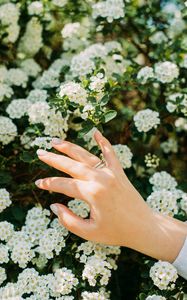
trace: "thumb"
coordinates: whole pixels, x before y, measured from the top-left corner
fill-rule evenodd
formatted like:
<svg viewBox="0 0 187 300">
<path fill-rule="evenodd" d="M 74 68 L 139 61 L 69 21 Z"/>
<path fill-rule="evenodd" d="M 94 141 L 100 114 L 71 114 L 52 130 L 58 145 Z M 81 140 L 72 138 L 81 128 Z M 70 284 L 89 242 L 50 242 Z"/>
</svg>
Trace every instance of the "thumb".
<svg viewBox="0 0 187 300">
<path fill-rule="evenodd" d="M 62 204 L 56 203 L 51 205 L 50 206 L 50 207 L 54 214 L 58 216 L 59 222 L 71 232 L 87 240 L 91 239 L 91 236 L 94 229 L 94 223 L 93 219 L 83 219 L 80 217 L 76 215 L 68 208 L 64 205 Z"/>
</svg>

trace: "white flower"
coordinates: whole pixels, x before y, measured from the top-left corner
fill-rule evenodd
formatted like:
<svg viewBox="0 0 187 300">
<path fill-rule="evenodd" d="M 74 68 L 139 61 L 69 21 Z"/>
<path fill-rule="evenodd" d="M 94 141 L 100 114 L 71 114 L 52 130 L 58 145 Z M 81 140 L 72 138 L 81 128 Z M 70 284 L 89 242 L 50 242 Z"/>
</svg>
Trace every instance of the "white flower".
<svg viewBox="0 0 187 300">
<path fill-rule="evenodd" d="M 29 4 L 28 9 L 28 14 L 31 15 L 40 15 L 43 11 L 43 6 L 42 2 L 38 1 L 33 1 L 33 2 Z"/>
<path fill-rule="evenodd" d="M 74 56 L 71 62 L 70 70 L 72 74 L 73 77 L 85 76 L 86 75 L 92 73 L 92 72 L 95 68 L 95 66 L 94 62 L 83 54 L 79 54 Z"/>
<path fill-rule="evenodd" d="M 153 189 L 154 191 L 158 190 L 162 190 L 164 189 L 168 190 L 172 190 L 176 188 L 177 184 L 177 183 L 174 177 L 173 177 L 168 173 L 165 171 L 160 171 L 162 172 L 157 172 L 152 175 L 149 180 L 149 182 L 153 185 Z"/>
<path fill-rule="evenodd" d="M 6 110 L 6 111 L 11 119 L 19 119 L 25 115 L 26 115 L 27 112 L 30 106 L 30 102 L 28 100 L 24 99 L 14 99 L 16 100 L 12 100 L 10 104 L 8 106 Z"/>
<path fill-rule="evenodd" d="M 78 22 L 74 22 L 76 23 L 69 23 L 64 26 L 61 32 L 63 38 L 72 38 L 72 36 L 77 35 L 79 31 L 80 27 L 80 23 Z"/>
<path fill-rule="evenodd" d="M 31 143 L 31 147 L 38 146 L 36 147 L 42 148 L 46 150 L 47 149 L 51 149 L 52 147 L 51 140 L 53 139 L 50 137 L 38 137 L 34 139 Z"/>
<path fill-rule="evenodd" d="M 145 109 L 136 113 L 136 114 L 134 117 L 135 126 L 136 126 L 138 131 L 141 132 L 148 132 L 150 129 L 155 128 L 155 130 L 160 123 L 159 113 L 150 109 Z"/>
<path fill-rule="evenodd" d="M 71 270 L 64 267 L 64 268 L 55 270 L 54 279 L 49 282 L 49 287 L 51 291 L 51 295 L 55 297 L 58 297 L 62 295 L 66 295 L 72 292 L 72 290 L 76 287 L 78 283 L 78 279 L 75 276 Z"/>
<path fill-rule="evenodd" d="M 186 118 L 179 117 L 181 118 L 176 119 L 175 124 L 177 131 L 179 132 L 185 130 L 183 131 L 187 131 L 187 122 Z"/>
<path fill-rule="evenodd" d="M 13 141 L 17 135 L 17 128 L 13 122 L 8 117 L 0 116 L 0 126 L 1 130 L 0 133 L 0 142 L 4 145 L 6 145 Z"/>
<path fill-rule="evenodd" d="M 27 97 L 27 101 L 28 100 L 33 103 L 39 102 L 46 101 L 48 97 L 48 94 L 46 90 L 38 89 L 33 89 L 35 90 L 31 90 L 28 95 Z"/>
<path fill-rule="evenodd" d="M 155 67 L 155 76 L 157 80 L 163 83 L 169 83 L 173 81 L 174 79 L 178 78 L 179 74 L 179 69 L 177 65 L 176 64 L 169 61 L 164 61 L 166 62 L 161 62 L 156 64 Z"/>
<path fill-rule="evenodd" d="M 0 244 L 0 264 L 7 263 L 9 262 L 9 249 L 6 245 L 2 244 Z"/>
<path fill-rule="evenodd" d="M 41 67 L 40 66 L 34 59 L 30 58 L 31 59 L 26 59 L 21 62 L 20 66 L 23 71 L 29 76 L 32 77 L 36 77 L 39 73 L 41 71 Z"/>
<path fill-rule="evenodd" d="M 28 56 L 32 57 L 39 51 L 43 44 L 42 39 L 42 26 L 39 21 L 38 18 L 34 17 L 32 17 L 28 22 L 26 26 L 26 30 L 19 43 L 18 50 L 21 53 L 23 53 L 27 55 Z"/>
<path fill-rule="evenodd" d="M 28 293 L 35 292 L 38 284 L 39 279 L 39 275 L 37 271 L 33 268 L 26 268 L 19 274 L 18 278 L 18 282 L 17 283 L 19 287 L 19 284 L 23 294 L 26 293 Z"/>
<path fill-rule="evenodd" d="M 87 279 L 90 285 L 91 286 L 95 286 L 97 283 L 97 278 L 99 278 L 99 281 L 101 285 L 107 285 L 110 277 L 111 277 L 111 271 L 112 267 L 110 263 L 100 258 L 95 256 L 90 256 L 92 257 L 89 257 L 84 267 L 84 269 L 82 275 L 83 280 Z"/>
<path fill-rule="evenodd" d="M 166 35 L 165 35 L 163 31 L 159 31 L 155 32 L 152 36 L 151 35 L 149 39 L 153 45 L 154 43 L 155 45 L 164 43 L 168 41 L 168 39 Z"/>
<path fill-rule="evenodd" d="M 0 285 L 5 281 L 7 277 L 6 272 L 4 268 L 0 267 Z"/>
<path fill-rule="evenodd" d="M 125 145 L 117 144 L 112 146 L 115 152 L 117 157 L 119 160 L 121 164 L 124 169 L 129 168 L 130 168 L 132 164 L 131 160 L 132 160 L 133 155 L 129 147 Z"/>
<path fill-rule="evenodd" d="M 52 0 L 52 3 L 57 6 L 62 7 L 66 5 L 68 0 Z"/>
<path fill-rule="evenodd" d="M 0 82 L 0 102 L 4 100 L 4 98 L 9 98 L 13 95 L 13 91 L 11 87 L 7 84 L 3 83 Z"/>
<path fill-rule="evenodd" d="M 160 190 L 152 192 L 151 195 L 148 196 L 147 201 L 148 205 L 155 211 L 159 212 L 165 215 L 172 216 L 173 216 L 178 213 L 178 207 L 177 200 L 179 197 L 179 195 L 177 191 L 175 190 L 170 191 L 166 190 L 162 189 L 164 190 Z"/>
<path fill-rule="evenodd" d="M 150 272 L 150 276 L 156 286 L 161 290 L 172 289 L 175 287 L 175 283 L 178 277 L 177 272 L 177 271 L 173 265 L 168 262 L 160 261 L 158 261 L 151 267 Z"/>
<path fill-rule="evenodd" d="M 44 71 L 41 77 L 38 77 L 34 83 L 33 82 L 33 87 L 36 89 L 54 88 L 59 86 L 60 82 L 59 81 L 59 72 L 53 69 L 49 69 L 45 71 Z"/>
<path fill-rule="evenodd" d="M 168 111 L 172 113 L 173 112 L 178 108 L 186 117 L 187 115 L 187 94 L 178 93 L 174 93 L 169 96 L 167 100 L 167 104 L 166 107 Z"/>
<path fill-rule="evenodd" d="M 19 18 L 19 11 L 18 6 L 12 3 L 6 3 L 2 5 L 0 5 L 0 17 L 1 23 L 5 29 L 5 31 L 8 35 L 3 39 L 5 42 L 10 42 L 14 43 L 17 40 L 19 33 L 20 28 L 19 27 L 17 23 Z"/>
<path fill-rule="evenodd" d="M 160 144 L 161 149 L 162 147 L 163 152 L 167 154 L 171 152 L 173 153 L 177 153 L 178 149 L 178 145 L 177 140 L 176 140 L 173 138 L 169 138 L 168 140 Z"/>
<path fill-rule="evenodd" d="M 11 85 L 20 86 L 24 88 L 25 88 L 27 84 L 28 78 L 27 74 L 21 69 L 17 68 L 12 68 L 8 70 L 7 81 L 7 83 Z"/>
<path fill-rule="evenodd" d="M 53 258 L 54 254 L 53 251 L 58 255 L 63 247 L 65 247 L 65 241 L 63 235 L 63 231 L 62 233 L 54 228 L 49 228 L 42 234 L 44 235 L 40 238 L 38 251 L 39 253 L 44 255 L 49 259 Z"/>
<path fill-rule="evenodd" d="M 67 96 L 70 101 L 76 103 L 80 104 L 78 105 L 83 105 L 87 104 L 87 93 L 85 89 L 81 87 L 82 86 L 78 83 L 72 82 L 68 82 L 63 84 L 60 86 L 60 90 L 59 94 L 61 98 L 62 97 Z"/>
<path fill-rule="evenodd" d="M 122 0 L 105 0 L 107 1 L 102 1 L 98 2 L 92 6 L 93 11 L 92 15 L 95 19 L 99 17 L 107 18 L 107 20 L 109 23 L 113 22 L 113 20 L 121 18 L 123 18 L 125 14 L 124 13 L 124 6 L 125 8 L 124 1 Z"/>
<path fill-rule="evenodd" d="M 1 65 L 0 66 L 0 83 L 2 83 L 6 81 L 8 73 L 8 71 L 6 67 L 7 66 Z"/>
<path fill-rule="evenodd" d="M 148 153 L 149 154 L 145 155 L 145 159 L 144 160 L 147 167 L 152 168 L 157 168 L 159 166 L 160 158 L 158 157 L 154 154 Z"/>
<path fill-rule="evenodd" d="M 0 232 L 1 232 L 0 236 L 0 240 L 2 241 L 6 241 L 6 242 L 11 238 L 14 233 L 14 226 L 10 223 L 6 221 L 2 221 L 1 223 L 0 221 Z M 0 204 L 1 202 L 3 200 L 0 200 Z"/>
<path fill-rule="evenodd" d="M 182 193 L 182 196 L 180 201 L 180 205 L 181 209 L 185 211 L 186 215 L 187 213 L 187 193 Z"/>
<path fill-rule="evenodd" d="M 99 290 L 101 291 L 93 292 L 88 292 L 86 291 L 82 292 L 81 297 L 82 300 L 108 300 L 110 299 L 109 295 L 110 294 L 104 291 L 106 290 Z"/>
<path fill-rule="evenodd" d="M 137 75 L 137 79 L 141 81 L 141 84 L 145 84 L 146 83 L 148 79 L 153 78 L 154 78 L 154 75 L 153 68 L 146 66 L 147 67 L 143 67 L 142 70 L 141 68 Z"/>
<path fill-rule="evenodd" d="M 37 102 L 30 106 L 29 111 L 28 109 L 29 122 L 32 124 L 42 123 L 44 124 L 47 120 L 49 113 L 49 105 L 44 101 L 39 101 L 41 102 Z"/>
<path fill-rule="evenodd" d="M 166 298 L 161 296 L 155 295 L 150 295 L 152 296 L 148 296 L 145 300 L 166 300 Z"/>
<path fill-rule="evenodd" d="M 81 200 L 75 199 L 68 202 L 68 207 L 77 215 L 83 218 L 85 218 L 89 215 L 90 209 L 88 204 Z"/>
<path fill-rule="evenodd" d="M 8 191 L 4 188 L 1 188 L 0 191 L 0 213 L 6 208 L 10 206 L 12 202 L 10 199 L 10 195 Z"/>
</svg>

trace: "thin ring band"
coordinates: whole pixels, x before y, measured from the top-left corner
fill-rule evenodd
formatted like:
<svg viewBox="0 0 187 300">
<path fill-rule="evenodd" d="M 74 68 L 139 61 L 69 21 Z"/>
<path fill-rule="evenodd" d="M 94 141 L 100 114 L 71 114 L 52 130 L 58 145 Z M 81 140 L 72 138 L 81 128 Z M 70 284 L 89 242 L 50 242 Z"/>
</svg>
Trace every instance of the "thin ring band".
<svg viewBox="0 0 187 300">
<path fill-rule="evenodd" d="M 94 168 L 99 169 L 97 168 L 102 168 L 106 166 L 105 162 L 101 160 L 101 161 L 97 163 L 94 167 Z"/>
</svg>

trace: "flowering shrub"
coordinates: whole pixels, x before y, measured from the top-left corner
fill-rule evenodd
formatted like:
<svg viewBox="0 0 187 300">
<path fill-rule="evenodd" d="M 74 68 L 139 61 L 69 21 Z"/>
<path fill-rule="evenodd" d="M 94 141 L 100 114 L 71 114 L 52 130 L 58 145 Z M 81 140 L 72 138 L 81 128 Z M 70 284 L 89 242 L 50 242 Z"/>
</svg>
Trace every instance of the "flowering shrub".
<svg viewBox="0 0 187 300">
<path fill-rule="evenodd" d="M 84 218 L 89 217 L 89 207 L 80 199 L 69 199 L 65 196 L 45 192 L 36 188 L 33 182 L 39 177 L 56 176 L 58 172 L 41 163 L 37 158 L 36 153 L 37 148 L 51 149 L 51 137 L 67 139 L 84 147 L 99 156 L 100 152 L 92 136 L 94 127 L 99 127 L 112 143 L 117 156 L 129 178 L 153 210 L 186 222 L 187 218 L 186 167 L 185 134 L 187 130 L 187 91 L 186 87 L 187 67 L 187 3 L 183 1 L 105 0 L 101 1 L 91 0 L 54 0 L 36 1 L 0 0 L 0 7 L 0 193 L 0 299 L 55 300 L 65 300 L 80 299 L 86 300 L 127 299 L 153 300 L 178 299 L 182 300 L 187 292 L 187 285 L 170 263 L 157 261 L 128 249 L 92 243 L 82 240 L 62 227 L 50 212 L 49 205 L 54 201 L 64 201 L 73 212 Z M 117 271 L 117 264 L 121 264 L 124 271 Z M 127 270 L 130 270 L 128 280 L 125 279 Z M 122 272 L 123 284 L 119 283 Z"/>
</svg>

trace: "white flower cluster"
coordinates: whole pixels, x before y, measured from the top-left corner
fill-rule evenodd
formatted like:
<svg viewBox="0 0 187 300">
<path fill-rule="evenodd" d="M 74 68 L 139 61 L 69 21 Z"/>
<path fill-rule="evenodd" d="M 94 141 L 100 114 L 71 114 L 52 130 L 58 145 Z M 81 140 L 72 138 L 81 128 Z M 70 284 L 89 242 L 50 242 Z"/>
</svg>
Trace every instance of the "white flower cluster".
<svg viewBox="0 0 187 300">
<path fill-rule="evenodd" d="M 167 104 L 166 107 L 168 111 L 172 113 L 173 112 L 177 110 L 178 111 L 184 114 L 184 116 L 187 116 L 187 94 L 178 93 L 174 93 L 169 96 L 167 100 Z"/>
<path fill-rule="evenodd" d="M 178 210 L 177 199 L 181 198 L 180 197 L 178 192 L 167 190 L 162 189 L 164 190 L 160 190 L 152 192 L 151 195 L 148 196 L 147 200 L 147 204 L 154 210 L 160 212 L 165 215 L 172 216 L 173 216 L 178 213 Z"/>
<path fill-rule="evenodd" d="M 122 18 L 125 16 L 124 7 L 125 9 L 124 1 L 122 0 L 105 0 L 107 1 L 102 1 L 98 2 L 92 6 L 93 12 L 92 14 L 95 19 L 99 17 L 106 18 L 109 23 L 110 23 L 117 19 Z"/>
<path fill-rule="evenodd" d="M 157 31 L 152 35 L 150 36 L 149 40 L 150 40 L 152 44 L 158 44 L 156 45 L 164 43 L 168 41 L 168 39 L 164 32 L 162 31 Z"/>
<path fill-rule="evenodd" d="M 76 252 L 76 258 L 78 258 L 82 264 L 83 263 L 84 263 L 84 267 L 82 275 L 83 279 L 87 279 L 89 283 L 91 286 L 95 286 L 97 282 L 97 278 L 100 278 L 100 284 L 103 285 L 107 285 L 110 277 L 111 275 L 111 269 L 115 269 L 117 268 L 115 260 L 116 257 L 120 254 L 120 248 L 116 246 L 108 246 L 91 242 L 88 241 L 79 245 Z M 111 255 L 115 257 L 115 258 L 110 258 Z"/>
<path fill-rule="evenodd" d="M 54 265 L 54 273 L 50 273 L 46 275 L 41 275 L 33 268 L 27 268 L 28 264 L 37 265 L 38 270 L 42 269 L 46 266 L 48 259 L 53 258 L 54 254 L 59 255 L 61 251 L 65 246 L 65 242 L 64 238 L 68 235 L 67 229 L 60 225 L 57 218 L 50 222 L 50 213 L 47 209 L 43 209 L 39 207 L 34 207 L 27 212 L 25 224 L 19 231 L 14 231 L 13 225 L 5 221 L 0 222 L 0 226 L 1 234 L 0 239 L 7 244 L 0 244 L 0 261 L 5 264 L 9 262 L 9 254 L 12 261 L 24 270 L 20 272 L 16 284 L 8 283 L 3 287 L 0 288 L 0 298 L 3 299 L 10 296 L 14 297 L 21 297 L 25 294 L 30 294 L 29 299 L 39 299 L 50 300 L 50 297 L 60 300 L 70 300 L 75 299 L 70 294 L 75 289 L 79 282 L 71 270 L 64 267 L 60 268 Z M 111 276 L 111 269 L 116 269 L 116 259 L 120 253 L 120 248 L 116 246 L 108 246 L 91 242 L 85 242 L 77 246 L 75 257 L 85 264 L 82 274 L 83 280 L 87 280 L 91 286 L 95 286 L 98 280 L 102 286 L 106 286 Z M 88 292 L 84 291 L 82 294 L 82 299 L 99 299 L 104 300 L 109 299 L 109 294 L 102 288 L 96 292 Z M 0 268 L 0 286 L 6 279 L 6 274 L 4 268 Z M 72 201 L 80 201 L 76 199 Z"/>
<path fill-rule="evenodd" d="M 96 93 L 96 99 L 99 100 L 104 96 L 104 88 L 107 81 L 107 79 L 102 73 L 98 73 L 94 76 L 91 76 L 90 79 L 90 84 L 89 86 L 90 90 Z"/>
<path fill-rule="evenodd" d="M 34 78 L 38 76 L 37 75 L 41 72 L 41 68 L 39 64 L 32 58 L 27 58 L 29 59 L 22 60 L 20 64 L 21 69 L 29 76 Z"/>
<path fill-rule="evenodd" d="M 154 78 L 154 73 L 153 68 L 147 66 L 142 68 L 141 68 L 137 75 L 137 79 L 143 84 L 147 83 L 147 80 L 153 78 Z"/>
<path fill-rule="evenodd" d="M 177 182 L 174 177 L 173 177 L 168 173 L 165 171 L 160 171 L 162 172 L 157 172 L 153 174 L 154 175 L 150 177 L 149 181 L 153 186 L 153 190 L 155 191 L 164 189 L 168 190 L 172 190 L 176 188 L 177 186 Z"/>
<path fill-rule="evenodd" d="M 132 159 L 133 155 L 129 147 L 125 145 L 117 144 L 119 145 L 114 145 L 112 146 L 115 152 L 117 157 L 119 160 L 121 164 L 124 169 L 129 168 L 131 167 L 132 163 Z"/>
<path fill-rule="evenodd" d="M 10 199 L 10 195 L 8 191 L 4 188 L 1 188 L 0 191 L 0 213 L 6 208 L 10 206 L 12 202 Z"/>
<path fill-rule="evenodd" d="M 51 145 L 52 138 L 50 137 L 39 137 L 35 138 L 31 143 L 30 146 L 33 147 L 37 146 L 38 148 L 42 148 L 46 150 L 47 149 L 51 149 L 52 147 L 52 143 Z"/>
<path fill-rule="evenodd" d="M 177 65 L 176 64 L 169 61 L 164 61 L 166 62 L 161 62 L 156 64 L 155 69 L 155 76 L 158 81 L 162 83 L 169 83 L 173 81 L 174 79 L 178 78 L 179 74 L 179 69 Z"/>
<path fill-rule="evenodd" d="M 32 103 L 40 102 L 45 101 L 47 100 L 48 96 L 48 94 L 46 90 L 38 89 L 34 89 L 30 91 L 26 99 L 28 100 Z"/>
<path fill-rule="evenodd" d="M 150 295 L 152 296 L 148 296 L 145 300 L 166 300 L 166 298 L 161 296 L 155 295 Z"/>
<path fill-rule="evenodd" d="M 39 21 L 38 18 L 34 17 L 32 17 L 28 22 L 26 28 L 26 30 L 19 43 L 18 50 L 19 52 L 24 54 L 25 56 L 32 57 L 39 51 L 43 44 L 42 39 L 42 30 L 43 30 L 42 26 Z"/>
<path fill-rule="evenodd" d="M 162 148 L 163 152 L 167 154 L 170 153 L 177 153 L 178 151 L 178 144 L 176 140 L 177 139 L 171 138 L 170 138 L 166 141 L 161 143 L 160 146 Z"/>
<path fill-rule="evenodd" d="M 0 5 L 0 18 L 2 26 L 5 28 L 5 31 L 7 34 L 8 35 L 3 38 L 4 42 L 7 43 L 9 42 L 14 43 L 17 39 L 19 34 L 20 28 L 18 24 L 19 16 L 19 10 L 18 6 L 14 4 L 9 2 L 2 5 Z"/>
<path fill-rule="evenodd" d="M 176 64 L 169 61 L 163 61 L 165 62 L 160 62 L 156 64 L 155 63 L 154 69 L 151 67 L 146 66 L 141 69 L 140 70 L 137 75 L 137 79 L 143 84 L 147 83 L 148 79 L 155 79 L 160 82 L 163 83 L 171 83 L 174 79 L 178 78 L 179 74 L 179 69 L 177 65 Z"/>
<path fill-rule="evenodd" d="M 141 132 L 147 132 L 151 129 L 154 128 L 156 129 L 160 123 L 159 113 L 150 109 L 145 109 L 140 111 L 135 114 L 134 119 L 135 125 L 138 131 Z"/>
<path fill-rule="evenodd" d="M 10 85 L 20 86 L 24 88 L 25 88 L 27 84 L 28 78 L 27 74 L 21 69 L 17 68 L 12 68 L 8 70 L 7 79 L 7 83 Z"/>
<path fill-rule="evenodd" d="M 153 174 L 150 179 L 150 182 L 153 186 L 153 192 L 148 196 L 147 201 L 148 205 L 156 211 L 160 212 L 165 215 L 173 216 L 178 213 L 179 209 L 178 200 L 181 199 L 183 192 L 180 190 L 175 187 L 177 187 L 177 183 L 175 179 L 171 175 L 164 171 L 160 171 L 162 172 L 157 172 Z"/>
<path fill-rule="evenodd" d="M 31 124 L 36 124 L 41 123 L 45 126 L 44 133 L 45 135 L 49 137 L 53 137 L 55 136 L 64 139 L 66 138 L 66 133 L 64 133 L 68 130 L 67 119 L 68 121 L 68 116 L 64 118 L 62 116 L 61 112 L 59 111 L 56 112 L 55 108 L 50 108 L 47 102 L 43 101 L 39 102 L 37 102 L 31 105 L 28 111 L 29 120 Z"/>
<path fill-rule="evenodd" d="M 11 119 L 19 119 L 26 115 L 28 110 L 30 106 L 30 104 L 29 100 L 25 99 L 16 99 L 11 101 L 6 110 L 6 111 Z"/>
<path fill-rule="evenodd" d="M 177 271 L 173 265 L 167 262 L 162 261 L 158 261 L 151 267 L 150 272 L 150 276 L 156 286 L 161 290 L 172 289 L 170 290 L 174 289 L 176 280 L 177 280 L 178 276 Z"/>
<path fill-rule="evenodd" d="M 59 94 L 61 98 L 62 97 L 67 96 L 70 101 L 76 103 L 80 105 L 86 105 L 87 103 L 87 93 L 85 89 L 78 83 L 72 82 L 68 82 L 63 84 L 60 86 L 60 90 Z"/>
<path fill-rule="evenodd" d="M 158 158 L 155 154 L 147 153 L 149 154 L 145 155 L 145 163 L 147 167 L 152 168 L 157 168 L 159 165 L 160 160 L 159 157 Z"/>
<path fill-rule="evenodd" d="M 85 291 L 81 294 L 82 300 L 107 300 L 111 299 L 109 297 L 109 293 L 105 292 L 105 290 L 100 290 L 102 291 L 94 292 L 89 292 Z"/>
<path fill-rule="evenodd" d="M 43 11 L 43 4 L 39 1 L 33 1 L 28 7 L 28 14 L 31 15 L 40 15 Z"/>
<path fill-rule="evenodd" d="M 12 94 L 13 96 L 13 91 L 11 87 L 7 84 L 3 83 L 0 82 L 0 102 L 4 100 L 4 98 L 11 98 Z"/>
<path fill-rule="evenodd" d="M 5 281 L 7 277 L 6 272 L 4 268 L 0 267 L 0 285 Z"/>
<path fill-rule="evenodd" d="M 88 217 L 90 210 L 89 205 L 83 201 L 78 199 L 75 199 L 68 202 L 68 207 L 77 215 L 83 218 L 84 218 Z"/>
<path fill-rule="evenodd" d="M 100 291 L 96 292 L 86 292 L 86 291 L 81 294 L 82 300 L 108 300 L 110 299 L 109 295 L 110 297 L 109 293 L 105 292 L 105 290 L 101 289 Z"/>
</svg>

